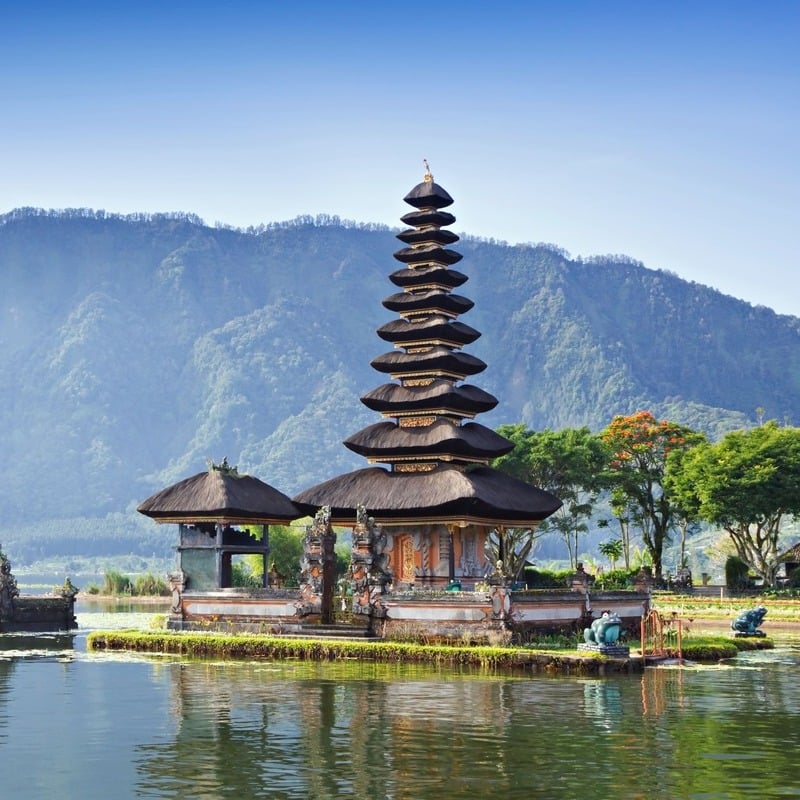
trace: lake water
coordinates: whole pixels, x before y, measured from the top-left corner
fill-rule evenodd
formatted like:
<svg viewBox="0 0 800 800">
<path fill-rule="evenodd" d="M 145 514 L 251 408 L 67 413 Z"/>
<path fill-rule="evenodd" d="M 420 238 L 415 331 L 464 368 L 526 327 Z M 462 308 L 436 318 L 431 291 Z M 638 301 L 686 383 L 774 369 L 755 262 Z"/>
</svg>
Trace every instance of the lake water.
<svg viewBox="0 0 800 800">
<path fill-rule="evenodd" d="M 315 798 L 422 800 L 429 798 L 764 798 L 800 796 L 795 747 L 800 743 L 800 643 L 784 636 L 776 650 L 743 656 L 727 664 L 696 668 L 647 669 L 644 674 L 603 678 L 506 677 L 483 672 L 344 662 L 327 664 L 202 661 L 153 656 L 86 652 L 86 633 L 93 628 L 141 626 L 150 616 L 132 605 L 121 612 L 78 605 L 79 631 L 73 636 L 0 636 L 0 797 L 5 798 Z"/>
</svg>

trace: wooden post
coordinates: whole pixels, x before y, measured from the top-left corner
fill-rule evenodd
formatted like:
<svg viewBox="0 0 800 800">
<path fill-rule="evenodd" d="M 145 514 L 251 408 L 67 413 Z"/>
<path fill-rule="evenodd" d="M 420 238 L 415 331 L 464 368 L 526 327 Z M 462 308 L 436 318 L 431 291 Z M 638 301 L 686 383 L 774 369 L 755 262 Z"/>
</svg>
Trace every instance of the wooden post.
<svg viewBox="0 0 800 800">
<path fill-rule="evenodd" d="M 454 542 L 454 526 L 450 525 L 448 527 L 448 577 L 451 584 L 455 581 L 455 565 Z"/>
<path fill-rule="evenodd" d="M 222 588 L 222 555 L 223 533 L 223 526 L 217 523 L 215 533 L 215 580 L 216 588 Z"/>
<path fill-rule="evenodd" d="M 269 556 L 270 552 L 269 531 L 269 527 L 266 523 L 262 528 L 263 555 L 262 553 L 263 566 L 262 587 L 267 589 L 269 585 Z"/>
</svg>

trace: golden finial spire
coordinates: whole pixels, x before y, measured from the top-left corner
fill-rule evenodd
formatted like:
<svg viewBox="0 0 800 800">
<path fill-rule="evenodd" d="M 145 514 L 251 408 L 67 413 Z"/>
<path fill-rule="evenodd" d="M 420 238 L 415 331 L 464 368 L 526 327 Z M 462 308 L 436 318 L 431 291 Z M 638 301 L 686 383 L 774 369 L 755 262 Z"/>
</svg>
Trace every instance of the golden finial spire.
<svg viewBox="0 0 800 800">
<path fill-rule="evenodd" d="M 424 176 L 424 182 L 433 182 L 433 176 L 431 173 L 429 165 L 426 158 L 422 160 L 425 166 L 426 172 Z"/>
</svg>

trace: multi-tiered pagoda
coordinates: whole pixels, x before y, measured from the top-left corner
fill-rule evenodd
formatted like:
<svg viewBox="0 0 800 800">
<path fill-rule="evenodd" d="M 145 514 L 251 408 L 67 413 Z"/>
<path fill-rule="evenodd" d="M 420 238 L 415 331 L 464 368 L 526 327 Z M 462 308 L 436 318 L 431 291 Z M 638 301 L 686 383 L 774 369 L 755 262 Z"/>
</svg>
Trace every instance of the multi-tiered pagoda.
<svg viewBox="0 0 800 800">
<path fill-rule="evenodd" d="M 350 436 L 344 444 L 375 465 L 328 480 L 299 494 L 294 500 L 301 504 L 330 507 L 332 524 L 353 526 L 358 506 L 363 505 L 387 533 L 391 573 L 397 586 L 408 584 L 428 586 L 482 579 L 492 568 L 484 549 L 489 530 L 507 527 L 533 527 L 560 507 L 560 501 L 546 492 L 487 466 L 491 460 L 512 450 L 514 444 L 473 420 L 477 414 L 493 409 L 498 401 L 493 395 L 462 381 L 483 371 L 487 364 L 462 350 L 481 334 L 457 319 L 474 306 L 470 300 L 454 291 L 468 280 L 466 275 L 452 268 L 463 257 L 450 247 L 460 238 L 447 228 L 456 218 L 444 209 L 454 201 L 429 173 L 403 199 L 415 209 L 401 218 L 408 227 L 396 236 L 406 245 L 393 256 L 405 265 L 388 277 L 401 290 L 382 301 L 384 306 L 400 317 L 378 328 L 378 335 L 395 349 L 372 360 L 372 367 L 393 379 L 360 398 L 363 403 L 385 419 Z"/>
</svg>

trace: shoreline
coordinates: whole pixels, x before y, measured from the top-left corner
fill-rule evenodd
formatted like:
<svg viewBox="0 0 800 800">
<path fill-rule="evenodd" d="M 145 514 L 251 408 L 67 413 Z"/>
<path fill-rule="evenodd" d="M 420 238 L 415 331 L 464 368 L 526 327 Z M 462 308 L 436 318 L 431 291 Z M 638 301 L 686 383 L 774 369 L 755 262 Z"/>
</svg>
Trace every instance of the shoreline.
<svg viewBox="0 0 800 800">
<path fill-rule="evenodd" d="M 76 597 L 76 601 L 91 603 L 91 602 L 106 603 L 116 602 L 117 603 L 135 603 L 145 605 L 161 605 L 169 608 L 172 599 L 167 595 L 160 596 L 146 595 L 117 595 L 87 594 L 80 591 Z"/>
</svg>

